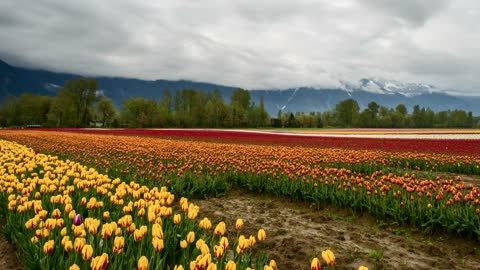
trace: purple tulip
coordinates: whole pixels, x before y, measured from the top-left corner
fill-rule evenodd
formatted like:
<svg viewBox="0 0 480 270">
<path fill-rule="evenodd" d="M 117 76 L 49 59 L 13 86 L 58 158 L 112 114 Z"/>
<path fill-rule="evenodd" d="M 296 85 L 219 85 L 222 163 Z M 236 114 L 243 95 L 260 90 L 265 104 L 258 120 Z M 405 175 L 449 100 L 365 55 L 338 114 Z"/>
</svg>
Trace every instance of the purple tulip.
<svg viewBox="0 0 480 270">
<path fill-rule="evenodd" d="M 73 224 L 76 226 L 80 225 L 82 223 L 82 219 L 80 214 L 78 214 L 74 217 L 73 222 Z"/>
</svg>

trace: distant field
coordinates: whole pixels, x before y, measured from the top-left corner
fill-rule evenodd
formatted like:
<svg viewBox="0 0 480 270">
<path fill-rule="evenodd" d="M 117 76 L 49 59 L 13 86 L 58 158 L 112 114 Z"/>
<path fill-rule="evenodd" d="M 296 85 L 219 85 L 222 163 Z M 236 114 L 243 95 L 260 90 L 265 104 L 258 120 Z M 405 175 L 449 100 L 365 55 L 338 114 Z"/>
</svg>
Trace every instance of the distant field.
<svg viewBox="0 0 480 270">
<path fill-rule="evenodd" d="M 272 129 L 274 130 L 264 130 L 268 132 L 287 134 L 321 136 L 350 137 L 377 138 L 388 138 L 421 139 L 467 139 L 480 140 L 480 129 L 305 129 L 301 130 L 295 129 L 278 130 Z"/>
<path fill-rule="evenodd" d="M 375 149 L 387 151 L 403 151 L 449 153 L 466 154 L 480 154 L 480 130 L 456 129 L 445 130 L 431 129 L 313 129 L 306 130 L 284 129 L 164 129 L 76 129 L 62 128 L 60 129 L 34 129 L 40 131 L 56 131 L 80 133 L 139 136 L 171 138 L 182 138 L 186 139 L 216 141 L 236 143 L 265 144 L 319 147 L 334 147 L 360 149 Z"/>
</svg>

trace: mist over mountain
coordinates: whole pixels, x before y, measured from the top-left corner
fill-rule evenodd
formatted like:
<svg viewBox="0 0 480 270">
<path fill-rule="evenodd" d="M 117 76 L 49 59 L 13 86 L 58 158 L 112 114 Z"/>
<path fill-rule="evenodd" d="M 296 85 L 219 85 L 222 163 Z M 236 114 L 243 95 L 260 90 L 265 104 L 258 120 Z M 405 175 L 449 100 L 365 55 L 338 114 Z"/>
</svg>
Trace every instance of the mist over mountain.
<svg viewBox="0 0 480 270">
<path fill-rule="evenodd" d="M 323 89 L 307 87 L 303 87 L 280 90 L 263 89 L 250 91 L 252 101 L 258 104 L 262 95 L 264 98 L 266 111 L 274 118 L 279 110 L 286 112 L 302 112 L 325 111 L 333 109 L 338 102 L 350 98 L 355 99 L 363 110 L 369 102 L 374 101 L 381 105 L 392 108 L 401 103 L 406 105 L 410 111 L 415 104 L 437 111 L 461 109 L 467 111 L 472 111 L 474 115 L 480 115 L 480 96 L 473 97 L 469 96 L 456 96 L 447 94 L 431 85 L 384 80 L 377 78 L 366 78 L 356 82 L 340 82 L 341 87 L 332 89 Z M 229 102 L 230 96 L 233 91 L 242 86 L 227 86 L 184 80 L 173 81 L 169 80 L 158 80 L 152 81 L 115 77 L 96 77 L 98 94 L 107 96 L 113 100 L 118 109 L 124 100 L 131 97 L 140 97 L 158 100 L 167 88 L 173 95 L 176 90 L 189 89 L 202 90 L 208 93 L 218 89 L 226 102 Z M 10 96 L 18 96 L 24 93 L 53 96 L 64 85 L 65 81 L 81 78 L 81 75 L 71 74 L 29 69 L 12 66 L 0 60 L 0 103 Z"/>
</svg>

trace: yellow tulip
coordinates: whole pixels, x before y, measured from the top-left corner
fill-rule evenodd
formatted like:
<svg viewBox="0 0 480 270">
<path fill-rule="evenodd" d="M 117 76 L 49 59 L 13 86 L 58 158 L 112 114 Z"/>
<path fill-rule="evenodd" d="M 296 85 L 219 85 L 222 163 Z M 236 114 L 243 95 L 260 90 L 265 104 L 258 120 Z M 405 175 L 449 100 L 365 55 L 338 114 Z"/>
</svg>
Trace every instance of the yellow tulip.
<svg viewBox="0 0 480 270">
<path fill-rule="evenodd" d="M 50 218 L 45 221 L 45 228 L 49 230 L 51 230 L 55 229 L 56 225 L 56 219 L 52 218 Z"/>
<path fill-rule="evenodd" d="M 260 229 L 258 232 L 258 233 L 257 237 L 259 241 L 264 241 L 266 238 L 266 233 L 264 229 Z"/>
<path fill-rule="evenodd" d="M 83 248 L 86 243 L 86 239 L 84 238 L 76 238 L 74 241 L 74 250 L 77 252 L 81 252 Z"/>
<path fill-rule="evenodd" d="M 114 240 L 113 252 L 116 254 L 120 254 L 123 250 L 125 242 L 124 239 L 124 237 L 118 236 L 116 236 Z"/>
<path fill-rule="evenodd" d="M 219 258 L 223 257 L 224 251 L 223 247 L 220 245 L 221 246 L 215 245 L 213 249 L 213 253 L 216 258 L 221 259 Z"/>
<path fill-rule="evenodd" d="M 56 221 L 56 226 L 59 227 L 59 228 L 64 226 L 64 219 L 62 218 L 58 218 Z"/>
<path fill-rule="evenodd" d="M 277 266 L 276 261 L 272 259 L 271 261 L 270 259 L 269 265 L 273 270 L 277 270 Z"/>
<path fill-rule="evenodd" d="M 73 249 L 73 245 L 72 241 L 68 240 L 67 240 L 64 245 L 64 251 L 67 252 L 71 251 Z"/>
<path fill-rule="evenodd" d="M 199 224 L 199 227 L 203 229 L 207 230 L 211 229 L 212 225 L 209 219 L 205 217 L 205 218 L 202 219 Z"/>
<path fill-rule="evenodd" d="M 323 251 L 321 255 L 326 264 L 329 265 L 333 266 L 335 263 L 335 257 L 332 251 L 328 249 L 327 249 Z"/>
<path fill-rule="evenodd" d="M 311 270 L 320 270 L 321 268 L 321 264 L 318 258 L 317 257 L 313 258 L 313 259 L 311 263 Z"/>
<path fill-rule="evenodd" d="M 244 224 L 242 219 L 237 219 L 235 226 L 236 230 L 240 230 L 242 229 Z"/>
<path fill-rule="evenodd" d="M 80 270 L 80 267 L 76 264 L 74 264 L 70 266 L 69 269 L 70 270 Z"/>
<path fill-rule="evenodd" d="M 155 211 L 151 211 L 149 207 L 149 209 L 147 215 L 147 219 L 149 223 L 150 223 L 154 222 L 156 218 L 156 214 Z"/>
<path fill-rule="evenodd" d="M 70 239 L 70 237 L 66 235 L 67 236 L 63 236 L 61 242 L 62 245 L 64 245 L 66 241 L 69 241 Z"/>
<path fill-rule="evenodd" d="M 30 239 L 32 243 L 37 243 L 38 241 L 38 237 L 34 236 Z"/>
<path fill-rule="evenodd" d="M 184 249 L 188 246 L 188 244 L 186 240 L 182 240 L 181 242 L 180 240 L 180 246 L 183 250 Z"/>
<path fill-rule="evenodd" d="M 209 248 L 207 244 L 203 244 L 200 249 L 201 253 L 204 255 L 208 254 L 210 253 Z"/>
<path fill-rule="evenodd" d="M 134 236 L 134 240 L 137 242 L 143 240 L 143 235 L 144 237 L 143 231 L 142 231 L 138 229 L 136 229 L 133 234 Z"/>
<path fill-rule="evenodd" d="M 95 234 L 98 232 L 98 228 L 100 224 L 100 220 L 92 218 L 86 218 L 84 222 L 86 228 L 89 232 L 91 235 Z"/>
<path fill-rule="evenodd" d="M 148 270 L 148 260 L 146 256 L 141 256 L 139 260 L 138 259 L 137 269 L 140 270 Z"/>
<path fill-rule="evenodd" d="M 226 231 L 226 226 L 225 222 L 221 221 L 223 222 L 221 222 L 215 227 L 214 232 L 217 235 L 224 235 Z"/>
<path fill-rule="evenodd" d="M 229 260 L 226 265 L 225 268 L 225 270 L 236 270 L 236 265 L 234 261 L 230 260 Z"/>
<path fill-rule="evenodd" d="M 33 219 L 29 219 L 25 224 L 25 227 L 28 229 L 34 229 L 37 225 L 37 221 L 36 223 L 35 219 L 31 218 Z"/>
<path fill-rule="evenodd" d="M 368 270 L 368 267 L 364 266 L 361 266 L 357 269 L 360 270 Z"/>
<path fill-rule="evenodd" d="M 195 240 L 195 233 L 192 231 L 190 231 L 187 235 L 186 239 L 188 243 L 193 243 Z"/>
<path fill-rule="evenodd" d="M 183 266 L 181 265 L 177 265 L 179 266 L 175 265 L 174 270 L 184 270 Z"/>
<path fill-rule="evenodd" d="M 229 245 L 228 238 L 224 237 L 223 236 L 220 240 L 220 246 L 222 246 L 225 251 L 227 249 Z"/>
<path fill-rule="evenodd" d="M 174 223 L 175 224 L 177 225 L 181 223 L 181 215 L 179 214 L 175 214 L 173 219 Z"/>
<path fill-rule="evenodd" d="M 107 223 L 102 225 L 101 233 L 101 237 L 105 239 L 110 238 L 112 236 L 113 232 L 116 228 L 109 223 Z"/>
<path fill-rule="evenodd" d="M 163 231 L 161 225 L 160 225 L 156 223 L 154 225 L 153 223 L 152 230 L 152 237 L 157 237 L 162 239 L 163 237 Z"/>
<path fill-rule="evenodd" d="M 197 216 L 199 211 L 199 207 L 193 204 L 190 204 L 188 208 L 187 218 L 188 217 L 190 219 L 195 219 Z"/>
<path fill-rule="evenodd" d="M 48 241 L 44 244 L 43 249 L 44 253 L 48 255 L 52 253 L 54 249 L 54 240 L 50 240 Z"/>
<path fill-rule="evenodd" d="M 90 260 L 93 254 L 93 247 L 91 245 L 87 244 L 85 245 L 84 245 L 81 251 L 82 255 L 82 259 L 85 260 Z"/>
<path fill-rule="evenodd" d="M 256 244 L 256 240 L 254 236 L 252 235 L 251 235 L 248 240 L 249 241 L 249 245 L 250 247 L 254 247 Z"/>
<path fill-rule="evenodd" d="M 163 239 L 162 239 L 155 237 L 153 238 L 152 239 L 152 244 L 154 248 L 155 251 L 158 252 L 162 250 L 163 250 L 164 246 L 164 244 Z"/>
<path fill-rule="evenodd" d="M 61 213 L 59 209 L 54 209 L 52 213 L 52 217 L 55 218 L 59 218 L 61 215 Z"/>
<path fill-rule="evenodd" d="M 91 269 L 92 270 L 105 270 L 108 264 L 108 255 L 107 253 L 103 253 L 102 255 L 94 257 L 92 260 L 90 265 Z"/>
<path fill-rule="evenodd" d="M 217 270 L 217 265 L 214 263 L 210 263 L 207 268 L 206 270 Z"/>
</svg>

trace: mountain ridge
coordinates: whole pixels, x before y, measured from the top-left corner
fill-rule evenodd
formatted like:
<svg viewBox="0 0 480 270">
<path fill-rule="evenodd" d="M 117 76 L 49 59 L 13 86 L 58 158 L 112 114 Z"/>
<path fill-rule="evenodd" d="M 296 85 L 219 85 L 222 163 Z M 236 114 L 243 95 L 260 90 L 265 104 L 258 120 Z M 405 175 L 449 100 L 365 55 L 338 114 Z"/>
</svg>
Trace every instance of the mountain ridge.
<svg viewBox="0 0 480 270">
<path fill-rule="evenodd" d="M 333 109 L 338 102 L 350 98 L 355 99 L 363 110 L 369 102 L 374 101 L 381 105 L 392 108 L 401 103 L 406 105 L 409 110 L 416 104 L 436 111 L 460 109 L 473 112 L 475 116 L 480 114 L 480 96 L 457 96 L 446 94 L 432 85 L 401 82 L 376 78 L 366 78 L 354 83 L 346 82 L 340 82 L 340 87 L 332 88 L 298 87 L 278 90 L 266 89 L 250 90 L 251 100 L 258 104 L 262 95 L 264 97 L 265 107 L 270 116 L 275 117 L 278 111 L 302 112 L 325 111 Z M 222 85 L 205 82 L 198 82 L 187 80 L 144 80 L 132 78 L 99 76 L 94 77 L 97 81 L 97 88 L 100 93 L 112 99 L 118 109 L 121 105 L 122 100 L 132 97 L 140 97 L 159 100 L 164 90 L 168 89 L 173 96 L 175 90 L 190 89 L 202 90 L 208 93 L 218 89 L 227 103 L 232 92 L 240 87 Z M 25 68 L 12 66 L 0 59 L 0 103 L 10 96 L 18 96 L 24 93 L 53 96 L 63 85 L 65 81 L 85 77 L 81 75 Z"/>
</svg>

